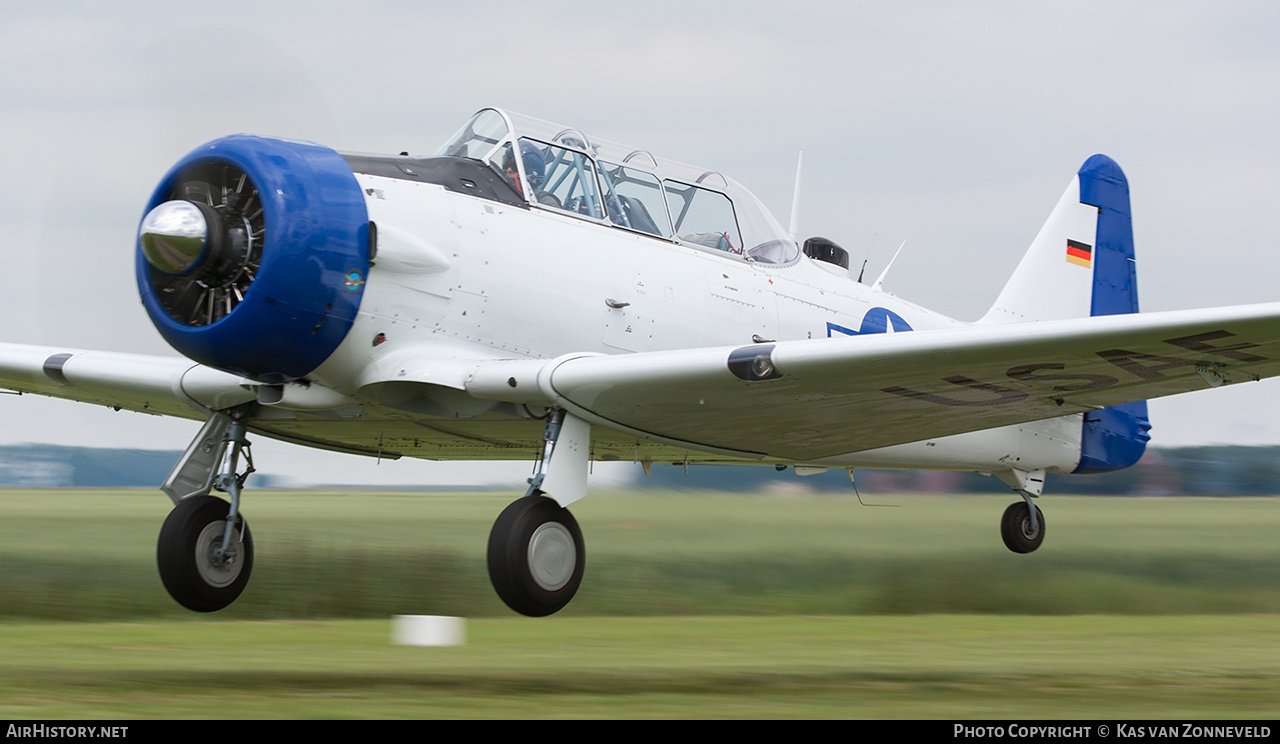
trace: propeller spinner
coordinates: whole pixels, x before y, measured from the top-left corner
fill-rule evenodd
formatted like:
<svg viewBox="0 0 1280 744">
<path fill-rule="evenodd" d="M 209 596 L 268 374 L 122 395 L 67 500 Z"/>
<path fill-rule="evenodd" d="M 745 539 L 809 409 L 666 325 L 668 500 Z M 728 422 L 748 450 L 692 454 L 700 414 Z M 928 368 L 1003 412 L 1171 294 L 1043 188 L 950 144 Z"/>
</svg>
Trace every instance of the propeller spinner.
<svg viewBox="0 0 1280 744">
<path fill-rule="evenodd" d="M 209 325 L 226 316 L 244 299 L 244 293 L 252 283 L 261 259 L 263 227 L 263 211 L 256 187 L 243 172 L 233 166 L 224 164 L 199 169 L 184 176 L 170 194 L 170 199 L 154 207 L 144 218 L 139 229 L 139 238 L 143 255 L 154 272 L 153 279 L 165 309 L 173 319 L 190 326 Z"/>
<path fill-rule="evenodd" d="M 183 275 L 195 267 L 211 242 L 219 242 L 217 236 L 211 241 L 210 229 L 219 226 L 220 219 L 210 219 L 198 204 L 183 200 L 165 201 L 153 209 L 146 215 L 140 226 L 139 235 L 144 255 L 151 266 L 167 275 Z"/>
</svg>

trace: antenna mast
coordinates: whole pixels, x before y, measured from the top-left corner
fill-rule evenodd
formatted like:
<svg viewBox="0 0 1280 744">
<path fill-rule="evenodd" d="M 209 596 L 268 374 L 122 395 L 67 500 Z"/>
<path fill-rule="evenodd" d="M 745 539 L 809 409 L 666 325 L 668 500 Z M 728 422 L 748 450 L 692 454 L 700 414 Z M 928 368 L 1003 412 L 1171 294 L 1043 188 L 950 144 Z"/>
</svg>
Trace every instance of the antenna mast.
<svg viewBox="0 0 1280 744">
<path fill-rule="evenodd" d="M 800 151 L 798 158 L 794 191 L 790 217 L 789 233 L 792 240 L 798 244 L 800 243 L 799 234 L 799 208 L 801 176 L 803 153 L 804 152 Z"/>
</svg>

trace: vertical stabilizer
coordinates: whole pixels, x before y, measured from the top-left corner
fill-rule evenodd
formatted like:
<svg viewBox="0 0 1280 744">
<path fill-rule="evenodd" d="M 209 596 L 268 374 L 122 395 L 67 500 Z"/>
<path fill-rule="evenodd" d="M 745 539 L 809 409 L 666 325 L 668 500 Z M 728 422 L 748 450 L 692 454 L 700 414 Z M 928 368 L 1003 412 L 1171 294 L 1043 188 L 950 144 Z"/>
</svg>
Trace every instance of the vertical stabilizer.
<svg viewBox="0 0 1280 744">
<path fill-rule="evenodd" d="M 983 323 L 1009 323 L 1086 317 L 1090 315 L 1095 273 L 1094 247 L 1099 219 L 1098 207 L 1082 201 L 1082 177 L 1078 174 L 1072 180 L 988 313 L 978 322 Z"/>
<path fill-rule="evenodd" d="M 991 324 L 1057 320 L 1138 312 L 1136 269 L 1128 184 L 1122 169 L 1106 155 L 1096 155 L 1088 159 L 1074 177 L 993 306 L 979 322 Z M 1074 473 L 1093 473 L 1120 469 L 1135 464 L 1144 452 L 1150 427 L 1145 400 L 1084 414 L 1080 461 Z"/>
<path fill-rule="evenodd" d="M 1064 319 L 1138 312 L 1136 273 L 1128 185 L 1124 173 L 1112 159 L 1097 154 L 1086 161 L 1067 188 L 988 313 L 978 322 L 985 323 L 1006 323 Z"/>
</svg>

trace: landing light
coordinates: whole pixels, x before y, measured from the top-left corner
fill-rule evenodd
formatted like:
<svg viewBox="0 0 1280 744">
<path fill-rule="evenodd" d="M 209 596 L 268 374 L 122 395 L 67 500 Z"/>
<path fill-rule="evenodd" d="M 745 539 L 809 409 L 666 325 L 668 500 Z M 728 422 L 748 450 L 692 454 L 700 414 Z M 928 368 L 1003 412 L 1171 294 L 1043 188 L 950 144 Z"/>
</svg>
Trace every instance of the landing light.
<svg viewBox="0 0 1280 744">
<path fill-rule="evenodd" d="M 740 347 L 731 353 L 727 361 L 727 365 L 730 372 L 740 379 L 750 382 L 782 378 L 782 374 L 773 363 L 771 356 L 774 349 L 773 345 Z"/>
</svg>

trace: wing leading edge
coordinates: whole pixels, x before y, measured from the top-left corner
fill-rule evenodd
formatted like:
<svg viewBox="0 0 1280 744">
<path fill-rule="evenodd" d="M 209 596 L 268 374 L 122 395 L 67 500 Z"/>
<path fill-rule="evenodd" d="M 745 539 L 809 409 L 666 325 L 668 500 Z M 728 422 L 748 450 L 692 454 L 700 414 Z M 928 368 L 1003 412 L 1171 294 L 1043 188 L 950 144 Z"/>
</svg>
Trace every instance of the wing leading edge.
<svg viewBox="0 0 1280 744">
<path fill-rule="evenodd" d="M 467 388 L 480 397 L 507 397 L 514 389 L 536 389 L 545 399 L 595 423 L 646 437 L 711 450 L 802 462 L 875 448 L 1093 410 L 1107 406 L 1280 375 L 1280 303 L 1219 309 L 1111 316 L 1045 322 L 706 349 L 607 356 L 566 357 L 549 363 L 497 362 L 484 365 Z"/>
</svg>

